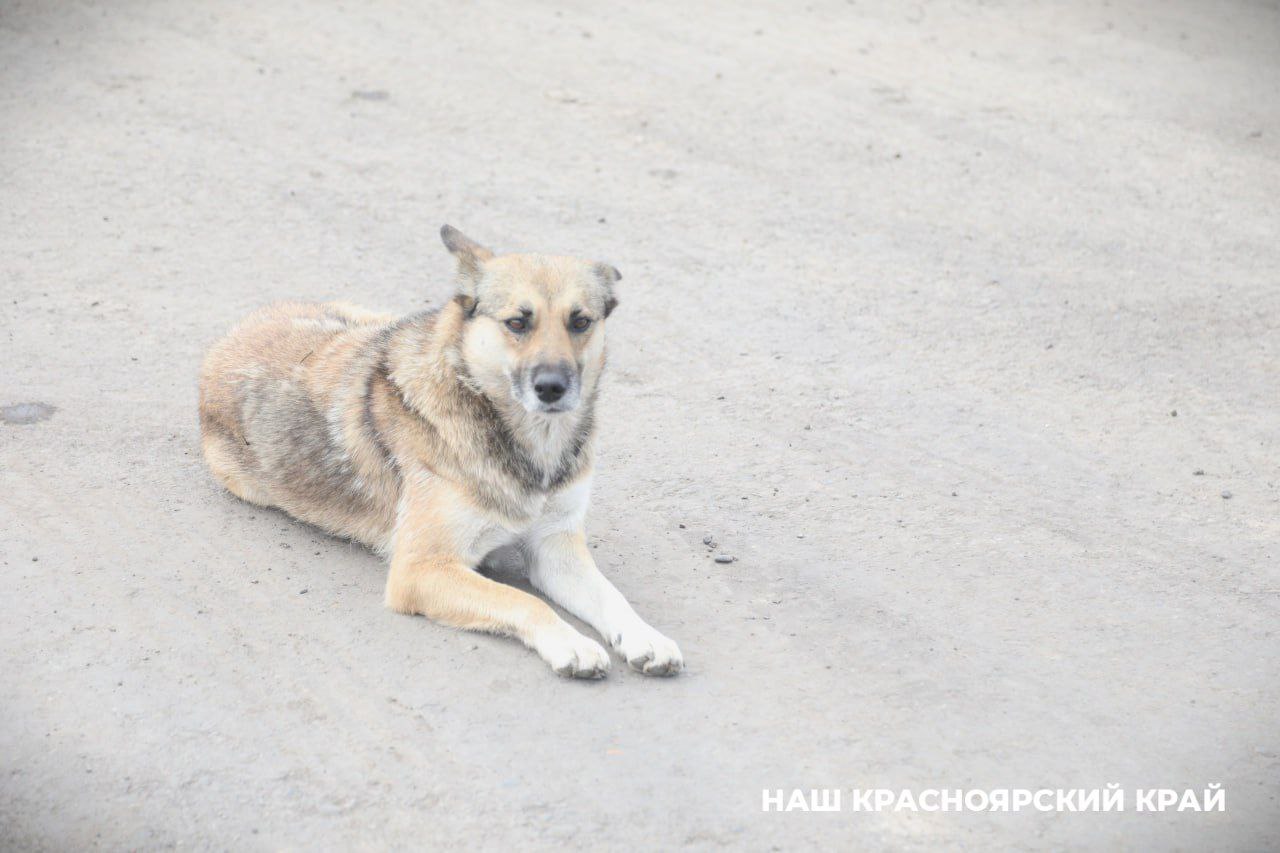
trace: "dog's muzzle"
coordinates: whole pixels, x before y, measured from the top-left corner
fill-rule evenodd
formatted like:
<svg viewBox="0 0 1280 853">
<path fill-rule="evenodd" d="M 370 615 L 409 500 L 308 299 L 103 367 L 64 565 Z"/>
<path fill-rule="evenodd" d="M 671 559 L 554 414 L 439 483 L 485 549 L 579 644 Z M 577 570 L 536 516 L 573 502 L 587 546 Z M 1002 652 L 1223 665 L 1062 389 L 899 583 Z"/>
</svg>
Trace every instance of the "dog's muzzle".
<svg viewBox="0 0 1280 853">
<path fill-rule="evenodd" d="M 529 372 L 528 387 L 536 401 L 531 410 L 547 412 L 558 412 L 567 411 L 576 407 L 578 394 L 576 374 L 566 363 L 538 365 Z"/>
</svg>

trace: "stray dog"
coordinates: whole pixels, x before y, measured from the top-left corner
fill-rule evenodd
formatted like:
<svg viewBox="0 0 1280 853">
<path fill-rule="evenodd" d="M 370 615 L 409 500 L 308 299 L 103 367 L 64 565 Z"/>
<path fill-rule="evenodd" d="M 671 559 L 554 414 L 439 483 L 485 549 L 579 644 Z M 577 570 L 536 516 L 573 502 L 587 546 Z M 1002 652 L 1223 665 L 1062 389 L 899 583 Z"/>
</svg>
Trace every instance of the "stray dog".
<svg viewBox="0 0 1280 853">
<path fill-rule="evenodd" d="M 199 407 L 203 454 L 214 476 L 233 494 L 256 505 L 275 507 L 337 535 L 362 542 L 391 558 L 384 603 L 400 613 L 419 614 L 446 625 L 515 637 L 539 654 L 559 675 L 602 678 L 611 664 L 606 649 L 573 628 L 543 600 L 476 572 L 487 553 L 512 543 L 524 553 L 533 587 L 591 626 L 634 668 L 648 675 L 674 675 L 684 666 L 678 645 L 644 622 L 596 566 L 583 534 L 593 466 L 594 403 L 605 360 L 605 322 L 618 303 L 613 293 L 620 275 L 611 265 L 537 254 L 497 256 L 446 224 L 440 234 L 458 263 L 458 292 L 444 308 L 397 318 L 342 303 L 270 305 L 249 316 L 208 352 L 201 371 Z"/>
</svg>

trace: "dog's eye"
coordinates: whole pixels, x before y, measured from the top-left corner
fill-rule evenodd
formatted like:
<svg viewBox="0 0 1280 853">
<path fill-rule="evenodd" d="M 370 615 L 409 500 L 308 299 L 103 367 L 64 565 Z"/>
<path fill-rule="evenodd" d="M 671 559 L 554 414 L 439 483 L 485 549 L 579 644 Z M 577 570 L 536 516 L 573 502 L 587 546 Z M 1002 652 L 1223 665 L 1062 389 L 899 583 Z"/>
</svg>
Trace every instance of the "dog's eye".
<svg viewBox="0 0 1280 853">
<path fill-rule="evenodd" d="M 511 330 L 518 333 L 523 332 L 527 329 L 527 321 L 521 317 L 515 317 L 507 320 L 505 324 Z"/>
<path fill-rule="evenodd" d="M 579 332 L 585 331 L 591 324 L 592 320 L 589 318 L 584 316 L 580 316 L 573 319 L 570 325 L 573 330 Z"/>
</svg>

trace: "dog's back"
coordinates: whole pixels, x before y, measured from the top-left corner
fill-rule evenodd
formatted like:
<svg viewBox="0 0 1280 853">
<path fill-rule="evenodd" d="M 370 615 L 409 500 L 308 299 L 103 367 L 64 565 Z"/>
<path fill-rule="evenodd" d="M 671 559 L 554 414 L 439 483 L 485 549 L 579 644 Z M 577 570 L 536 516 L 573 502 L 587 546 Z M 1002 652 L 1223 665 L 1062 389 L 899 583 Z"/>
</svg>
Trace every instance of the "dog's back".
<svg viewBox="0 0 1280 853">
<path fill-rule="evenodd" d="M 378 344 L 396 319 L 340 303 L 277 303 L 251 314 L 208 352 L 201 371 L 199 404 L 203 451 L 212 472 L 234 494 L 253 503 L 276 507 L 333 532 L 382 548 L 394 522 L 395 485 L 380 465 L 367 470 L 348 450 L 347 430 L 361 430 L 367 380 L 382 355 Z"/>
</svg>

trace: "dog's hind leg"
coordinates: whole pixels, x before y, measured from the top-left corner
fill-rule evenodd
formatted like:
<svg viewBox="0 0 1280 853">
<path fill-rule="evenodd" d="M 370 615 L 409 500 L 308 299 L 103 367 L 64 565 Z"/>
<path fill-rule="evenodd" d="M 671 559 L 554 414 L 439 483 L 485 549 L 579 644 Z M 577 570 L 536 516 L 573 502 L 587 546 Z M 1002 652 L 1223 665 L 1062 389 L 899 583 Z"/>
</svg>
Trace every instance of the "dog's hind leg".
<svg viewBox="0 0 1280 853">
<path fill-rule="evenodd" d="M 270 506 L 274 505 L 271 495 L 249 472 L 245 471 L 240 448 L 236 447 L 235 438 L 216 429 L 206 429 L 202 438 L 202 448 L 205 459 L 211 471 L 217 480 L 234 495 L 248 502 L 263 506 Z"/>
</svg>

